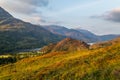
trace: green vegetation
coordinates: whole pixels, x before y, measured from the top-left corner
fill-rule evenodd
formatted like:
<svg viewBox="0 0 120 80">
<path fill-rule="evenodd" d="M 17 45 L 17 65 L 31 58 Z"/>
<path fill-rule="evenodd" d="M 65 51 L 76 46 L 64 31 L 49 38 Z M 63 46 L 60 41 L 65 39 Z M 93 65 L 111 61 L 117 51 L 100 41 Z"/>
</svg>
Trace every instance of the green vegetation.
<svg viewBox="0 0 120 80">
<path fill-rule="evenodd" d="M 118 44 L 113 44 L 113 45 L 102 48 L 100 48 L 92 50 L 85 50 L 70 52 L 54 52 L 47 54 L 34 57 L 28 58 L 23 59 L 15 63 L 6 65 L 0 67 L 0 80 L 119 80 L 120 78 L 120 43 L 116 43 Z"/>
<path fill-rule="evenodd" d="M 14 57 L 10 55 L 1 55 L 0 58 L 0 65 L 3 65 L 16 62 L 17 61 L 16 57 Z"/>
<path fill-rule="evenodd" d="M 27 58 L 34 57 L 42 55 L 42 53 L 35 51 L 33 52 L 20 52 L 16 54 L 15 53 L 13 54 L 8 54 L 10 55 L 4 54 L 6 55 L 0 55 L 0 65 L 2 66 L 7 64 L 14 63 L 22 59 Z"/>
</svg>

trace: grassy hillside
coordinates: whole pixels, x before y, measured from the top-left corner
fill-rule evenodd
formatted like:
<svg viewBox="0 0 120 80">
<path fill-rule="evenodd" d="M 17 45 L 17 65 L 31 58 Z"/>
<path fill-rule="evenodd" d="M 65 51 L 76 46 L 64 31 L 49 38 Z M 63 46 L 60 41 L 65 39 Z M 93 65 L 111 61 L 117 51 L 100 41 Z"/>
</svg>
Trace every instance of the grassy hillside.
<svg viewBox="0 0 120 80">
<path fill-rule="evenodd" d="M 30 58 L 26 58 L 19 61 L 15 63 L 6 65 L 0 67 L 0 80 L 119 80 L 120 78 L 120 43 L 116 43 L 118 44 L 113 44 L 113 45 L 102 48 L 101 48 L 94 50 L 86 50 L 75 52 L 53 52 L 48 54 Z"/>
</svg>

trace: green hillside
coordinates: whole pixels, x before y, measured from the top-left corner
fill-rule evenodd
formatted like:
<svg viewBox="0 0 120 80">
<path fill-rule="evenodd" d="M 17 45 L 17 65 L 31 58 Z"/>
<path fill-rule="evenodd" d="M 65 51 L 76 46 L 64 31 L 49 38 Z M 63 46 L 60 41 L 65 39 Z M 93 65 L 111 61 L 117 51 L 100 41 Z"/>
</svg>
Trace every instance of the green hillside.
<svg viewBox="0 0 120 80">
<path fill-rule="evenodd" d="M 0 80 L 119 80 L 120 78 L 120 43 L 116 43 L 106 47 L 92 50 L 85 50 L 70 52 L 54 52 L 47 54 L 35 57 L 30 58 L 26 58 L 19 61 L 15 63 L 6 65 L 0 67 Z"/>
</svg>

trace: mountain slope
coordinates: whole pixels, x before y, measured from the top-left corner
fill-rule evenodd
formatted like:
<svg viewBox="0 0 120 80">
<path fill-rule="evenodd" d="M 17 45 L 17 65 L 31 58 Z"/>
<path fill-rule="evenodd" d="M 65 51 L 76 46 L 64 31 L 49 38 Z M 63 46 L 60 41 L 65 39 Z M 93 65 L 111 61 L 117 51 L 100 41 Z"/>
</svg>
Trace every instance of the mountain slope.
<svg viewBox="0 0 120 80">
<path fill-rule="evenodd" d="M 64 38 L 65 37 L 59 36 L 61 35 L 56 35 L 48 31 L 40 26 L 31 24 L 15 18 L 11 16 L 8 12 L 1 8 L 0 9 L 0 45 L 1 43 L 0 48 L 0 54 L 10 52 L 16 51 L 24 49 L 28 49 L 41 47 L 50 43 L 59 41 L 60 40 Z"/>
<path fill-rule="evenodd" d="M 4 19 L 5 18 L 9 18 L 7 17 L 12 18 L 14 17 L 11 15 L 2 8 L 0 6 L 0 18 Z"/>
<path fill-rule="evenodd" d="M 42 48 L 40 51 L 41 52 L 47 53 L 51 52 L 55 52 L 66 51 L 73 51 L 71 52 L 76 51 L 78 51 L 86 49 L 90 48 L 88 47 L 90 46 L 86 43 L 82 41 L 69 38 L 66 38 L 64 39 L 59 42 L 55 44 L 51 44 Z"/>
<path fill-rule="evenodd" d="M 80 40 L 90 43 L 94 42 L 105 41 L 113 39 L 119 36 L 120 35 L 104 35 L 102 36 L 96 35 L 87 30 L 79 29 L 69 29 L 62 26 L 53 25 L 50 25 L 42 27 L 44 28 L 55 34 L 57 34 L 69 37 Z"/>
<path fill-rule="evenodd" d="M 120 78 L 120 43 L 116 43 L 116 44 L 109 46 L 107 46 L 104 48 L 93 50 L 86 51 L 71 52 L 67 53 L 61 52 L 54 52 L 40 56 L 31 58 L 27 58 L 17 62 L 17 63 L 7 65 L 3 66 L 0 67 L 0 79 L 3 80 L 119 80 Z M 117 41 L 119 41 L 118 39 Z"/>
</svg>

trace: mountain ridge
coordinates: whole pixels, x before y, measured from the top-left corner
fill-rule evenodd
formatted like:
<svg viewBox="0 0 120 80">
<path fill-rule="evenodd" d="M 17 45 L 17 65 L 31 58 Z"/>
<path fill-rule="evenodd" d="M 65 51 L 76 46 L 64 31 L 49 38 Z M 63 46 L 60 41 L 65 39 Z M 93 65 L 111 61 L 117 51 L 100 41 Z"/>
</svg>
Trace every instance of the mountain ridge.
<svg viewBox="0 0 120 80">
<path fill-rule="evenodd" d="M 0 20 L 2 18 L 3 19 L 8 18 L 12 18 L 14 17 L 1 7 L 0 8 Z"/>
<path fill-rule="evenodd" d="M 75 39 L 84 41 L 88 43 L 98 42 L 101 41 L 105 41 L 113 39 L 119 36 L 120 35 L 113 35 L 115 34 L 111 35 L 112 34 L 108 35 L 110 34 L 106 35 L 102 35 L 100 36 L 93 33 L 87 30 L 81 29 L 76 28 L 78 29 L 69 29 L 63 26 L 55 25 L 49 25 L 47 26 L 43 26 L 43 28 L 44 28 L 55 34 L 58 34 L 64 36 L 70 37 Z"/>
</svg>

